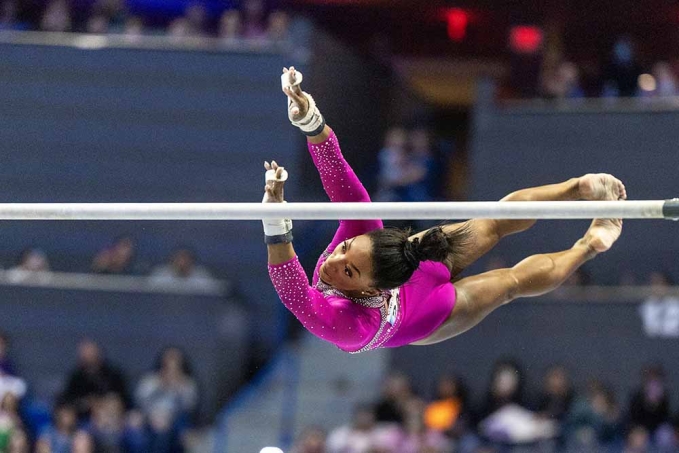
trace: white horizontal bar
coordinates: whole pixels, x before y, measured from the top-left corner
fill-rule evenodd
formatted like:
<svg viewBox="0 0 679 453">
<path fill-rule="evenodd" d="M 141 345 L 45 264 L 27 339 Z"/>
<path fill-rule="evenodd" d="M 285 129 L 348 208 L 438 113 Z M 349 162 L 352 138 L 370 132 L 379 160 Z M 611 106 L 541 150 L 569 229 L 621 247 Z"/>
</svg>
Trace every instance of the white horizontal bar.
<svg viewBox="0 0 679 453">
<path fill-rule="evenodd" d="M 478 202 L 346 203 L 140 203 L 32 203 L 0 204 L 0 220 L 258 220 L 272 218 L 287 218 L 299 220 L 366 219 L 415 219 L 458 219 L 481 218 L 508 219 L 570 219 L 617 218 L 638 219 L 663 218 L 663 200 L 643 201 L 580 201 L 542 202 Z"/>
</svg>

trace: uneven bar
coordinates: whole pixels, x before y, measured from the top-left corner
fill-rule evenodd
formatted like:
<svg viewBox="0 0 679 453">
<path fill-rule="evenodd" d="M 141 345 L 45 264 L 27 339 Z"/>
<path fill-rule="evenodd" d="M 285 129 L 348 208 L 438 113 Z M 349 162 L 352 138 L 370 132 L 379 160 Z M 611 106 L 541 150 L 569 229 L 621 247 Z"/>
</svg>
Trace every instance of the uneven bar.
<svg viewBox="0 0 679 453">
<path fill-rule="evenodd" d="M 480 218 L 511 219 L 584 219 L 601 218 L 656 219 L 677 217 L 679 208 L 676 200 L 647 200 L 643 201 L 594 201 L 488 202 L 350 203 L 155 203 L 14 203 L 0 204 L 0 220 L 257 220 L 273 218 L 288 218 L 298 220 L 376 219 L 434 219 L 438 220 Z"/>
</svg>

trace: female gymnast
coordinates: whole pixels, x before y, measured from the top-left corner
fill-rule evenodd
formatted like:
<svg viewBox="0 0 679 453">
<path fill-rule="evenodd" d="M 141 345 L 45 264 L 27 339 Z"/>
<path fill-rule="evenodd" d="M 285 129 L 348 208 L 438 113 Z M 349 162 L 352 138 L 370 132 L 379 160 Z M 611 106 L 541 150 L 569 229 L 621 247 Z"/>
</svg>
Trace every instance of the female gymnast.
<svg viewBox="0 0 679 453">
<path fill-rule="evenodd" d="M 511 268 L 495 270 L 453 281 L 461 271 L 489 251 L 505 236 L 527 230 L 536 220 L 505 220 L 477 219 L 432 228 L 414 235 L 404 230 L 385 228 L 380 220 L 340 220 L 338 231 L 316 265 L 311 286 L 292 246 L 292 222 L 281 220 L 264 220 L 270 278 L 282 302 L 310 332 L 352 354 L 382 347 L 434 344 L 463 333 L 477 324 L 495 309 L 517 298 L 542 295 L 558 287 L 581 265 L 612 246 L 621 233 L 622 221 L 615 219 L 595 219 L 583 237 L 569 249 L 561 252 L 531 256 Z M 301 75 L 292 68 L 283 70 L 283 91 L 288 96 L 288 117 L 308 138 L 308 148 L 331 202 L 371 202 L 368 194 L 341 153 L 337 138 L 326 124 L 312 97 L 300 89 Z M 626 191 L 622 182 L 608 174 L 588 174 L 557 184 L 519 190 L 505 197 L 503 201 L 593 200 L 626 200 Z M 288 173 L 274 162 L 264 164 L 267 171 L 264 202 L 283 202 L 283 186 Z"/>
</svg>

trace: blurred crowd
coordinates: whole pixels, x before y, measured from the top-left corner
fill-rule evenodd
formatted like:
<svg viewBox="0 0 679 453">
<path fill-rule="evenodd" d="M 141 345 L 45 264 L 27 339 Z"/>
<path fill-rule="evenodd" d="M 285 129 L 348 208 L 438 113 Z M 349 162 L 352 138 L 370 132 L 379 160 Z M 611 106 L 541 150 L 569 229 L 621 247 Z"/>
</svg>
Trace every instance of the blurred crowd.
<svg viewBox="0 0 679 453">
<path fill-rule="evenodd" d="M 173 37 L 218 38 L 225 44 L 239 44 L 246 41 L 250 45 L 259 43 L 266 44 L 285 42 L 288 38 L 289 18 L 285 12 L 278 10 L 271 10 L 264 0 L 242 0 L 239 8 L 225 9 L 217 17 L 199 0 L 189 3 L 182 15 L 161 21 L 157 17 L 149 18 L 130 12 L 124 0 L 97 0 L 84 6 L 82 2 L 75 2 L 68 0 L 47 0 L 41 10 L 36 11 L 34 4 L 28 12 L 20 0 L 0 0 L 0 30 L 36 30 L 54 32 L 77 32 L 99 34 L 120 34 L 131 38 L 144 35 L 168 35 Z"/>
<path fill-rule="evenodd" d="M 616 98 L 621 97 L 654 98 L 669 97 L 679 95 L 679 85 L 677 77 L 677 68 L 667 61 L 642 62 L 638 55 L 634 40 L 627 36 L 621 36 L 615 41 L 608 55 L 602 57 L 601 62 L 576 62 L 560 57 L 554 58 L 544 57 L 540 69 L 535 71 L 539 76 L 533 77 L 530 70 L 519 70 L 525 80 L 515 80 L 515 88 L 522 97 L 541 97 L 551 99 L 577 99 L 588 97 Z M 530 62 L 519 63 L 526 64 L 530 67 Z"/>
<path fill-rule="evenodd" d="M 395 374 L 389 377 L 379 400 L 356 406 L 351 421 L 328 432 L 318 427 L 308 426 L 299 437 L 292 451 L 296 453 L 420 453 L 579 452 L 615 452 L 630 453 L 679 451 L 679 419 L 673 411 L 667 386 L 665 370 L 656 364 L 642 369 L 638 386 L 630 395 L 617 394 L 604 382 L 594 379 L 580 389 L 574 385 L 567 369 L 559 365 L 552 366 L 543 374 L 540 388 L 526 389 L 524 371 L 515 361 L 502 359 L 495 363 L 485 395 L 480 398 L 472 398 L 463 382 L 454 376 L 442 375 L 431 395 L 417 395 L 407 375 Z"/>
<path fill-rule="evenodd" d="M 15 453 L 100 453 L 172 453 L 185 451 L 199 399 L 198 389 L 187 356 L 179 347 L 168 347 L 160 352 L 156 364 L 132 388 L 129 381 L 118 368 L 107 360 L 101 347 L 92 340 L 84 339 L 78 344 L 76 365 L 65 379 L 63 389 L 48 409 L 31 397 L 31 386 L 21 376 L 21 370 L 16 368 L 10 358 L 10 340 L 0 332 L 0 452 Z"/>
<path fill-rule="evenodd" d="M 91 262 L 90 269 L 91 273 L 106 275 L 124 275 L 147 276 L 150 283 L 159 285 L 179 283 L 185 286 L 195 287 L 209 283 L 215 280 L 211 272 L 204 266 L 198 263 L 196 253 L 188 247 L 182 246 L 175 249 L 169 257 L 166 263 L 151 266 L 138 257 L 136 243 L 131 236 L 123 236 L 113 240 L 111 244 L 103 248 L 95 254 Z M 11 282 L 20 282 L 26 279 L 41 276 L 47 276 L 50 271 L 69 271 L 73 269 L 54 269 L 46 253 L 40 249 L 30 247 L 20 252 L 14 264 L 6 270 L 5 275 Z"/>
</svg>

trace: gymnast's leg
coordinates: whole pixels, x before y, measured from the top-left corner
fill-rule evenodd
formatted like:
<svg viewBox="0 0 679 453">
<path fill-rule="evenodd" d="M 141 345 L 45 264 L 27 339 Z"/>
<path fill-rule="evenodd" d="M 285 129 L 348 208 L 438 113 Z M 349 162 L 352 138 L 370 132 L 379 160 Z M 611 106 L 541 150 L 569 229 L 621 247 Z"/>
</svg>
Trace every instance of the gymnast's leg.
<svg viewBox="0 0 679 453">
<path fill-rule="evenodd" d="M 504 197 L 501 201 L 559 201 L 582 200 L 613 200 L 626 199 L 627 195 L 624 184 L 616 178 L 608 174 L 588 174 L 578 178 L 573 178 L 561 183 L 523 189 L 514 192 Z M 503 237 L 524 231 L 534 225 L 537 220 L 531 219 L 505 220 L 493 219 L 473 219 L 466 222 L 446 225 L 442 228 L 447 232 L 452 232 L 461 228 L 467 228 L 471 237 L 462 254 L 462 258 L 455 262 L 450 275 L 455 276 L 493 248 Z M 421 232 L 412 237 L 420 237 L 426 232 Z"/>
<path fill-rule="evenodd" d="M 455 306 L 449 318 L 429 337 L 413 344 L 419 345 L 434 344 L 460 334 L 472 328 L 497 308 L 519 297 L 539 296 L 551 291 L 559 286 L 580 266 L 600 253 L 608 250 L 621 234 L 622 220 L 595 219 L 587 232 L 571 249 L 556 253 L 536 255 L 527 258 L 512 268 L 495 270 L 462 279 L 455 284 L 457 297 Z"/>
</svg>

